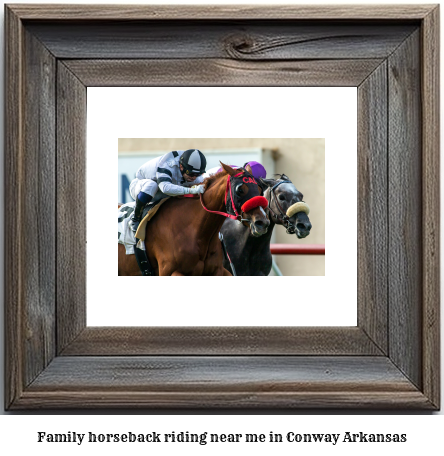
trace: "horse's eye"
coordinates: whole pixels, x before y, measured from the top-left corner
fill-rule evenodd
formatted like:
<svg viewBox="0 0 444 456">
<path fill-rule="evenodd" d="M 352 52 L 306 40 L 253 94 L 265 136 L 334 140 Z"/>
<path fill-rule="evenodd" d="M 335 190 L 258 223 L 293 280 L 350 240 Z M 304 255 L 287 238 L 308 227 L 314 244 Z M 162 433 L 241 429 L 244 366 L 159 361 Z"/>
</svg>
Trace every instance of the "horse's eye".
<svg viewBox="0 0 444 456">
<path fill-rule="evenodd" d="M 278 200 L 284 201 L 285 199 L 285 195 L 283 194 L 279 194 L 278 198 L 280 199 Z"/>
<path fill-rule="evenodd" d="M 235 189 L 235 193 L 239 196 L 242 196 L 244 193 L 244 191 L 242 187 L 243 187 L 243 186 L 242 182 L 241 184 L 238 184 Z"/>
</svg>

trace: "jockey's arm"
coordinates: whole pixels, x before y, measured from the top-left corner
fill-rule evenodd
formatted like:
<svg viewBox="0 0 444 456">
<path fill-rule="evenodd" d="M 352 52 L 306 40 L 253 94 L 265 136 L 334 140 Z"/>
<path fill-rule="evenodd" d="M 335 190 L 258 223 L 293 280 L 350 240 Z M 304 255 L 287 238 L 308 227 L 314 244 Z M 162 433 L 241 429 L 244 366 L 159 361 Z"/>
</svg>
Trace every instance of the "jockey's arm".
<svg viewBox="0 0 444 456">
<path fill-rule="evenodd" d="M 163 181 L 159 183 L 159 179 L 158 181 L 159 189 L 165 194 L 171 196 L 178 196 L 191 193 L 190 192 L 190 188 L 185 187 L 178 185 L 172 184 L 171 179 L 170 181 L 164 180 Z"/>
<path fill-rule="evenodd" d="M 161 192 L 167 195 L 172 196 L 179 196 L 188 194 L 192 194 L 203 193 L 203 186 L 201 189 L 191 188 L 187 186 L 177 185 L 172 183 L 172 173 L 166 168 L 158 168 L 157 177 L 158 186 Z M 202 176 L 199 176 L 195 181 L 189 184 L 195 185 L 200 182 L 195 182 Z"/>
<path fill-rule="evenodd" d="M 204 186 L 200 185 L 196 185 L 195 181 L 191 183 L 194 186 L 191 188 L 173 184 L 166 181 L 164 181 L 159 184 L 159 189 L 165 194 L 172 196 L 179 196 L 187 194 L 197 194 L 204 193 Z"/>
</svg>

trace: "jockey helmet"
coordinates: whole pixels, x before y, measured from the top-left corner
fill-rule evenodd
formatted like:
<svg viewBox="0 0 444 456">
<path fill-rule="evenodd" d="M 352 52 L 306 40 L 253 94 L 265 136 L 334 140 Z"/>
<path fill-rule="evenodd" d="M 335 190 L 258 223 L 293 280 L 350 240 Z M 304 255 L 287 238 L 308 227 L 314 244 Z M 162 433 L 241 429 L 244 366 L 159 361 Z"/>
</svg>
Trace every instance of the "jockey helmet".
<svg viewBox="0 0 444 456">
<path fill-rule="evenodd" d="M 189 149 L 182 154 L 180 158 L 180 163 L 183 167 L 186 174 L 190 175 L 194 174 L 195 175 L 199 175 L 205 173 L 206 163 L 206 159 L 202 152 L 196 149 Z"/>
<path fill-rule="evenodd" d="M 252 171 L 253 176 L 258 179 L 261 178 L 266 178 L 266 171 L 264 167 L 261 163 L 254 161 L 250 161 L 244 164 L 244 168 L 248 165 L 249 165 Z"/>
</svg>

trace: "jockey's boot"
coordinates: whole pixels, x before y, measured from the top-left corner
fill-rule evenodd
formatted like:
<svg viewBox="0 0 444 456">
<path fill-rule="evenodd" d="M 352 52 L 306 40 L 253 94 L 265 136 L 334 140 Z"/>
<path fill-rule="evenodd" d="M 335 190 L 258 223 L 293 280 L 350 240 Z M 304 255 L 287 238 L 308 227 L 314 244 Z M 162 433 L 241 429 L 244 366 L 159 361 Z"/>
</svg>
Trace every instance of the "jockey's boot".
<svg viewBox="0 0 444 456">
<path fill-rule="evenodd" d="M 133 215 L 131 219 L 130 227 L 134 233 L 136 232 L 140 223 L 142 219 L 142 217 L 143 211 L 146 205 L 152 198 L 151 196 L 148 201 L 144 203 L 140 201 L 139 197 L 136 197 L 136 204 Z"/>
</svg>

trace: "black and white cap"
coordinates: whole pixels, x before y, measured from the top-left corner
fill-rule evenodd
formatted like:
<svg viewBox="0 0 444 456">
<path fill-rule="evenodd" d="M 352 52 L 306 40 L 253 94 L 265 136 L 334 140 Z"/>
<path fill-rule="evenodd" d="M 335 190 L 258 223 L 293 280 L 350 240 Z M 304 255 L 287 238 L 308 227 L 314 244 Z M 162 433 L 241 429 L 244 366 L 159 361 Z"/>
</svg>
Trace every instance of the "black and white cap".
<svg viewBox="0 0 444 456">
<path fill-rule="evenodd" d="M 206 164 L 206 159 L 202 152 L 196 149 L 192 149 L 184 151 L 180 158 L 180 163 L 184 168 L 187 173 L 197 173 L 201 174 L 205 172 Z"/>
</svg>

